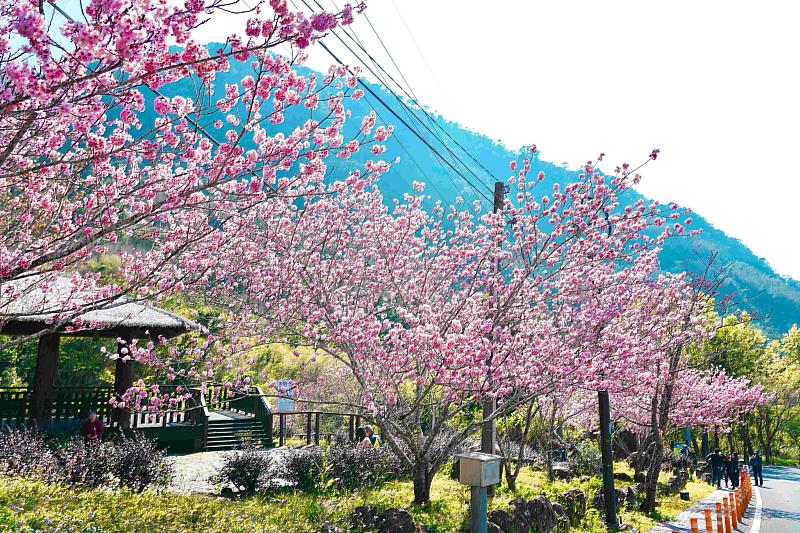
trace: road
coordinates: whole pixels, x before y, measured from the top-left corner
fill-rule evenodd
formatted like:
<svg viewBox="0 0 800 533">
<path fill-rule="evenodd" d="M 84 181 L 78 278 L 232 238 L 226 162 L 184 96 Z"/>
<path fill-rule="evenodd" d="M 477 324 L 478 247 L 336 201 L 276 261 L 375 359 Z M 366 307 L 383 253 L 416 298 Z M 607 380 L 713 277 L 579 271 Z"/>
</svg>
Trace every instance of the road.
<svg viewBox="0 0 800 533">
<path fill-rule="evenodd" d="M 764 487 L 759 487 L 762 503 L 760 533 L 800 533 L 800 467 L 764 467 Z M 758 533 L 758 524 L 754 524 L 751 533 Z"/>
</svg>

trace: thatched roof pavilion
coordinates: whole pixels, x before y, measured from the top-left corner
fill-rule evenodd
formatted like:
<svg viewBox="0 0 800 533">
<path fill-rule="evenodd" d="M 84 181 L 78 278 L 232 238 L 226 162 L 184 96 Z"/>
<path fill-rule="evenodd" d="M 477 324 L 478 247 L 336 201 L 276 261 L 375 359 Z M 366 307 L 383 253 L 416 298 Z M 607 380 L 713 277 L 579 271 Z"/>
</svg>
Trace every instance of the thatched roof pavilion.
<svg viewBox="0 0 800 533">
<path fill-rule="evenodd" d="M 202 331 L 202 326 L 177 314 L 133 300 L 124 296 L 100 302 L 92 301 L 87 294 L 82 294 L 69 278 L 61 276 L 51 277 L 39 275 L 0 284 L 0 335 L 33 335 L 44 332 L 39 338 L 36 369 L 31 389 L 30 418 L 39 421 L 47 420 L 49 407 L 52 403 L 60 340 L 61 336 L 116 338 L 123 340 L 118 346 L 119 351 L 132 339 L 146 339 L 170 338 L 192 331 Z M 114 391 L 121 395 L 133 385 L 133 362 L 116 361 Z M 65 321 L 64 315 L 70 312 L 65 306 L 76 309 Z"/>
</svg>

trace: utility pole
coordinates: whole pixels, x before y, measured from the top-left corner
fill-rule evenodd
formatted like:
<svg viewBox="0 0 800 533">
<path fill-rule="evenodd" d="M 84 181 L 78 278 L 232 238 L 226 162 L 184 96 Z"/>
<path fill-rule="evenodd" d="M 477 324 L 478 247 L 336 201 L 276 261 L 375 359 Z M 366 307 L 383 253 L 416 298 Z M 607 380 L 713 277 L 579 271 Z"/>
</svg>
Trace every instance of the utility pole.
<svg viewBox="0 0 800 533">
<path fill-rule="evenodd" d="M 483 403 L 483 421 L 481 435 L 481 452 L 494 455 L 496 451 L 496 422 L 494 419 L 488 420 L 495 412 L 496 402 L 494 398 L 486 398 Z M 502 211 L 506 192 L 505 184 L 501 181 L 497 181 L 494 186 L 493 211 L 495 213 Z M 494 264 L 495 272 L 499 272 L 499 260 Z"/>
<path fill-rule="evenodd" d="M 619 526 L 616 509 L 616 493 L 614 483 L 613 458 L 612 452 L 611 435 L 610 405 L 608 391 L 598 391 L 599 410 L 600 422 L 600 442 L 602 461 L 602 470 L 604 493 L 604 497 L 606 520 L 606 526 L 611 530 L 616 530 Z"/>
</svg>

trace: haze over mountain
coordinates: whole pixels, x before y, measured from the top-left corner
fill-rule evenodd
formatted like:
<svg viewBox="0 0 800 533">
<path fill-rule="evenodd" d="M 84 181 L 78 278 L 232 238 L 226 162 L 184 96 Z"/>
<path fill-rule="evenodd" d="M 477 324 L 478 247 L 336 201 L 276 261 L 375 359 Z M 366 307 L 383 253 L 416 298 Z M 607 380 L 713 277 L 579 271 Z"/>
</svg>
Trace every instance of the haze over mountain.
<svg viewBox="0 0 800 533">
<path fill-rule="evenodd" d="M 483 135 L 437 116 L 428 115 L 411 103 L 411 111 L 405 108 L 392 93 L 380 86 L 367 83 L 378 99 L 369 93 L 360 101 L 348 101 L 347 105 L 353 115 L 347 126 L 347 133 L 354 134 L 360 126 L 361 118 L 375 108 L 378 114 L 378 124 L 392 124 L 396 130 L 387 143 L 387 152 L 381 155 L 387 160 L 400 159 L 382 179 L 381 189 L 389 201 L 409 192 L 413 181 L 424 181 L 432 201 L 441 200 L 444 205 L 453 203 L 458 195 L 469 203 L 479 197 L 474 188 L 481 190 L 490 198 L 495 180 L 505 181 L 509 174 L 508 162 L 518 157 L 521 150 L 515 151 Z M 742 309 L 755 315 L 760 325 L 771 335 L 779 334 L 800 321 L 800 281 L 778 275 L 765 259 L 757 256 L 742 242 L 710 224 L 700 213 L 693 213 L 692 229 L 702 229 L 702 234 L 691 238 L 669 239 L 660 255 L 663 268 L 670 271 L 702 272 L 711 254 L 716 253 L 715 267 L 727 269 L 724 293 L 734 294 Z M 538 158 L 532 164 L 533 172 L 544 171 L 548 187 L 557 182 L 563 184 L 575 179 L 577 172 Z M 217 92 L 212 101 L 224 95 L 224 83 L 238 83 L 246 74 L 252 74 L 247 65 L 233 62 L 229 72 L 217 76 Z M 333 176 L 342 176 L 371 156 L 366 152 L 347 160 L 337 159 L 331 162 Z M 304 107 L 287 111 L 285 122 L 279 126 L 271 126 L 272 130 L 289 131 L 309 117 Z M 168 96 L 194 94 L 194 87 L 187 83 L 186 87 L 176 84 L 167 86 L 161 91 Z M 629 192 L 626 201 L 631 202 L 642 196 L 635 192 Z M 676 191 L 673 201 L 681 205 L 680 191 Z M 222 130 L 210 130 L 222 140 Z M 484 198 L 480 198 L 487 209 L 492 207 Z M 303 74 L 314 72 L 301 66 Z M 411 128 L 417 131 L 425 142 L 412 132 Z M 436 148 L 438 154 L 430 149 L 426 142 Z M 586 154 L 587 161 L 598 154 Z M 608 164 L 611 170 L 620 161 Z M 391 107 L 397 116 L 386 109 L 385 105 Z M 144 116 L 142 122 L 147 123 L 150 117 Z M 459 169 L 457 174 L 450 165 Z"/>
</svg>

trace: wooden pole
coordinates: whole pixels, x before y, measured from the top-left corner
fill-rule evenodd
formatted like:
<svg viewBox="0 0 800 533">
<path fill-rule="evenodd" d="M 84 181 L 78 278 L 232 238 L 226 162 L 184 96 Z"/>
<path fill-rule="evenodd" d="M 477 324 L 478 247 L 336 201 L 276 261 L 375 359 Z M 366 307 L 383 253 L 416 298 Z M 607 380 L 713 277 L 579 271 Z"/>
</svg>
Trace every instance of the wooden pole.
<svg viewBox="0 0 800 533">
<path fill-rule="evenodd" d="M 60 343 L 60 337 L 57 333 L 39 337 L 36 367 L 33 382 L 30 409 L 30 418 L 40 423 L 49 421 L 51 417 L 52 404 L 55 396 L 55 381 Z"/>
<path fill-rule="evenodd" d="M 482 409 L 482 414 L 484 421 L 481 428 L 481 445 L 480 452 L 488 454 L 496 454 L 496 420 L 493 418 L 489 420 L 492 416 L 496 408 L 496 401 L 494 397 L 484 399 Z M 502 181 L 497 181 L 494 186 L 493 207 L 493 214 L 502 211 L 505 197 L 505 185 Z M 499 262 L 494 265 L 495 271 L 499 271 Z M 493 496 L 493 489 L 489 488 L 489 496 Z"/>
</svg>

